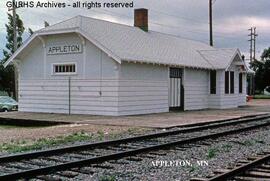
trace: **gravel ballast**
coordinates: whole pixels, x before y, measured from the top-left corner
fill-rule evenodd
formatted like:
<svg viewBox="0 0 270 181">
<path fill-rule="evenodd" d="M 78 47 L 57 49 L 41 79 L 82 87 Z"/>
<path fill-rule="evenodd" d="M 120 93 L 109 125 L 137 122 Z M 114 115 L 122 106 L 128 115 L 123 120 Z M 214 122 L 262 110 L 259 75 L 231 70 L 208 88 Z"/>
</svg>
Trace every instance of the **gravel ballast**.
<svg viewBox="0 0 270 181">
<path fill-rule="evenodd" d="M 213 170 L 225 168 L 229 166 L 234 166 L 235 162 L 265 151 L 269 151 L 270 139 L 270 132 L 268 131 L 269 127 L 241 134 L 226 137 L 215 140 L 204 142 L 198 147 L 198 144 L 186 145 L 185 148 L 178 147 L 177 150 L 173 148 L 170 150 L 155 152 L 156 154 L 140 155 L 136 157 L 143 158 L 142 161 L 131 161 L 127 158 L 116 161 L 108 162 L 99 165 L 94 168 L 88 168 L 96 173 L 92 175 L 80 175 L 74 178 L 76 179 L 83 180 L 101 180 L 105 179 L 126 180 L 164 180 L 181 180 L 185 181 L 195 177 L 205 177 L 213 174 Z M 168 166 L 156 167 L 152 164 L 157 164 L 156 160 L 163 161 L 179 161 L 179 166 Z M 210 165 L 201 166 L 197 165 L 197 161 L 205 161 Z M 110 169 L 99 168 L 106 166 L 114 168 Z M 187 162 L 191 162 L 192 166 L 187 164 Z M 210 145 L 202 145 L 205 143 Z M 156 158 L 151 158 L 153 155 Z M 147 158 L 147 156 L 151 157 Z"/>
</svg>

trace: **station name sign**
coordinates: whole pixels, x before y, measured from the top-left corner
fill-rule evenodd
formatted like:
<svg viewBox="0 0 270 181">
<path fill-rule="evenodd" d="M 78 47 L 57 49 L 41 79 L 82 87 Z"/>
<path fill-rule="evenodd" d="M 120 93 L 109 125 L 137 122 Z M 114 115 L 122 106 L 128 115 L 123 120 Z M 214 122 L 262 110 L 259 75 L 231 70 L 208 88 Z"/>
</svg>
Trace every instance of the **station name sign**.
<svg viewBox="0 0 270 181">
<path fill-rule="evenodd" d="M 74 44 L 72 45 L 62 45 L 48 46 L 47 49 L 47 54 L 50 55 L 65 54 L 69 54 L 82 53 L 83 49 L 82 51 L 82 45 L 80 44 Z"/>
</svg>

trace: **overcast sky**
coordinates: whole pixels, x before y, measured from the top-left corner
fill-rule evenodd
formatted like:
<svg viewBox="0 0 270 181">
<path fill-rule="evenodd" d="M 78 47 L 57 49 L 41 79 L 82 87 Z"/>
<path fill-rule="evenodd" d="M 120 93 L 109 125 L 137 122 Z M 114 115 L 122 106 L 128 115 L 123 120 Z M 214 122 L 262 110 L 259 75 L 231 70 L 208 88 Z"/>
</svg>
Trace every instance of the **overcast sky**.
<svg viewBox="0 0 270 181">
<path fill-rule="evenodd" d="M 217 47 L 235 47 L 240 48 L 241 52 L 245 54 L 248 59 L 249 56 L 248 29 L 252 26 L 256 26 L 259 35 L 257 41 L 257 57 L 261 54 L 264 48 L 270 47 L 270 0 L 214 0 L 213 10 L 214 32 L 214 45 Z M 135 8 L 149 8 L 149 21 L 151 30 L 162 32 L 200 41 L 207 43 L 209 42 L 208 5 L 208 0 L 134 0 Z M 38 30 L 44 26 L 44 20 L 52 24 L 59 22 L 77 15 L 81 15 L 117 22 L 124 24 L 133 25 L 133 9 L 89 9 L 76 9 L 72 8 L 54 9 L 21 8 L 16 11 L 23 19 L 26 29 L 30 28 L 34 30 Z M 0 0 L 0 59 L 2 56 L 2 50 L 5 46 L 6 41 L 5 38 L 6 34 L 5 25 L 7 21 L 7 9 L 6 4 L 7 0 Z M 129 0 L 96 0 L 99 2 L 132 2 Z M 54 0 L 54 2 L 65 2 L 69 3 L 78 0 Z M 47 0 L 39 0 L 42 2 L 47 2 Z M 29 35 L 25 34 L 24 39 Z"/>
</svg>

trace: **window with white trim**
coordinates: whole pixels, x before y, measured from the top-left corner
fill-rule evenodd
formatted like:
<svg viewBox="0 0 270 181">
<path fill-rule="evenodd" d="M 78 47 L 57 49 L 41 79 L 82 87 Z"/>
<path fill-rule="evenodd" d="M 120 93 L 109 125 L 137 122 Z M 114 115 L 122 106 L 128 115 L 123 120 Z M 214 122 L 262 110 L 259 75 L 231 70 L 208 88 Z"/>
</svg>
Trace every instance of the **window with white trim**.
<svg viewBox="0 0 270 181">
<path fill-rule="evenodd" d="M 232 71 L 226 71 L 225 74 L 225 82 L 224 80 L 225 84 L 225 94 L 234 94 L 235 91 L 233 90 L 235 89 L 234 84 L 234 72 Z"/>
<path fill-rule="evenodd" d="M 69 63 L 67 64 L 53 64 L 53 74 L 75 74 L 76 72 L 76 64 L 74 63 Z"/>
<path fill-rule="evenodd" d="M 243 73 L 239 73 L 239 93 L 242 94 L 243 92 Z"/>
</svg>

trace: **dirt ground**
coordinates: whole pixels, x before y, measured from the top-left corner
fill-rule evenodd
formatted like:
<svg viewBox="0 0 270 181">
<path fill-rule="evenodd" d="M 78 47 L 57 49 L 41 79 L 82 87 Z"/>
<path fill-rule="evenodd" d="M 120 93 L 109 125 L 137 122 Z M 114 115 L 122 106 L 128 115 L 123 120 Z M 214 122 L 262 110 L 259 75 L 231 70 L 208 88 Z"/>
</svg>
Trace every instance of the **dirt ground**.
<svg viewBox="0 0 270 181">
<path fill-rule="evenodd" d="M 270 113 L 270 100 L 252 100 L 247 106 L 235 109 L 219 110 L 206 110 L 198 111 L 178 112 L 174 112 L 157 114 L 134 116 L 113 117 L 103 116 L 96 116 L 74 115 L 70 116 L 57 114 L 36 114 L 15 112 L 9 113 L 0 113 L 0 117 L 4 117 L 26 119 L 49 120 L 53 120 L 66 121 L 76 123 L 69 125 L 63 125 L 50 127 L 36 128 L 10 128 L 0 127 L 0 143 L 21 140 L 27 140 L 59 136 L 73 133 L 81 131 L 96 133 L 96 132 L 101 131 L 107 134 L 111 133 L 116 134 L 120 134 L 126 131 L 130 128 L 136 128 L 140 127 L 151 128 L 166 128 L 174 126 L 203 122 L 220 120 L 239 117 L 249 115 L 266 113 Z"/>
<path fill-rule="evenodd" d="M 59 136 L 70 135 L 74 133 L 80 132 L 84 131 L 83 132 L 95 134 L 96 133 L 101 132 L 105 135 L 113 135 L 125 133 L 129 132 L 130 128 L 129 127 L 117 126 L 110 126 L 94 125 L 73 124 L 69 125 L 64 125 L 48 127 L 36 128 L 30 128 L 8 127 L 1 127 L 0 125 L 0 144 L 3 143 L 14 142 L 23 140 L 26 141 L 34 141 L 43 138 L 53 138 Z M 135 132 L 141 132 L 146 131 L 149 129 L 144 129 L 140 128 L 140 129 L 133 128 Z"/>
</svg>

